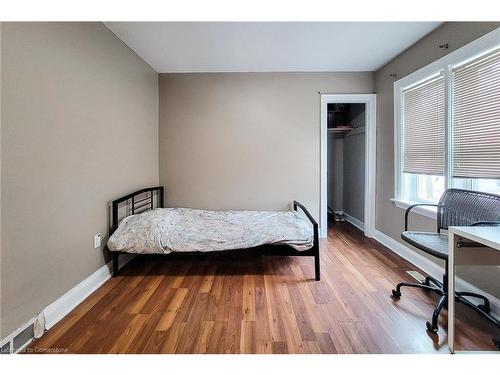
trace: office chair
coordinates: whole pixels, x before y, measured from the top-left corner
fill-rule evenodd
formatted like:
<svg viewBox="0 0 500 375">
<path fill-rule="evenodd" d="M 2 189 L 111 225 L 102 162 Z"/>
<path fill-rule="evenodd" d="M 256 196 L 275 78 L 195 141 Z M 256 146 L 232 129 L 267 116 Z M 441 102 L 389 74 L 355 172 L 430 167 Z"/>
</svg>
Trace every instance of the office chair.
<svg viewBox="0 0 500 375">
<path fill-rule="evenodd" d="M 430 276 L 426 277 L 424 282 L 420 283 L 401 282 L 392 291 L 392 296 L 396 299 L 401 298 L 401 287 L 414 287 L 437 293 L 440 298 L 434 310 L 431 321 L 427 321 L 426 325 L 429 332 L 438 333 L 438 318 L 443 307 L 447 308 L 448 298 L 448 234 L 442 234 L 440 230 L 447 230 L 449 226 L 481 226 L 500 225 L 500 195 L 460 189 L 448 189 L 443 194 L 438 204 L 415 204 L 408 207 L 405 213 L 405 231 L 401 233 L 401 238 L 412 245 L 426 253 L 445 261 L 445 269 L 442 282 Z M 437 232 L 408 231 L 408 215 L 417 206 L 437 206 Z M 498 326 L 500 323 L 490 313 L 490 304 L 487 298 L 479 294 L 468 292 L 456 292 L 455 300 L 468 306 L 476 311 Z M 476 305 L 464 297 L 472 297 L 482 300 L 481 305 Z"/>
</svg>

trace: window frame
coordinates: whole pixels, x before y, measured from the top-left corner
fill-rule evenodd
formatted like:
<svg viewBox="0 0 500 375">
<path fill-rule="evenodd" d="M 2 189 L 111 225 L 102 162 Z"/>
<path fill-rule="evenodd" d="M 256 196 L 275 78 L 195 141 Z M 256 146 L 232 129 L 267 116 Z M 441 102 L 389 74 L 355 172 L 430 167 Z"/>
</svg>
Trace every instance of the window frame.
<svg viewBox="0 0 500 375">
<path fill-rule="evenodd" d="M 445 81 L 445 162 L 444 185 L 445 189 L 452 187 L 452 125 L 453 121 L 451 108 L 453 87 L 452 71 L 456 67 L 471 61 L 500 47 L 500 27 L 487 34 L 406 76 L 394 83 L 394 196 L 391 200 L 399 207 L 406 208 L 412 203 L 429 203 L 410 200 L 406 199 L 403 183 L 403 148 L 404 142 L 403 133 L 404 129 L 403 124 L 403 92 L 408 89 L 442 73 Z M 435 210 L 429 209 L 421 209 L 419 213 L 429 217 L 435 218 Z"/>
</svg>

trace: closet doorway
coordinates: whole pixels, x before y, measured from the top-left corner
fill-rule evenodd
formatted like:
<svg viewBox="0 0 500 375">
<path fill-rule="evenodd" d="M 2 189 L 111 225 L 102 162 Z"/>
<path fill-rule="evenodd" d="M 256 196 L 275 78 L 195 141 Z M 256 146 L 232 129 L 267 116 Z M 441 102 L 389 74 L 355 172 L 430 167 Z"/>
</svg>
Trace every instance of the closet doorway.
<svg viewBox="0 0 500 375">
<path fill-rule="evenodd" d="M 321 95 L 321 209 L 320 227 L 322 237 L 326 237 L 328 225 L 340 221 L 347 221 L 354 225 L 364 232 L 366 236 L 373 237 L 374 225 L 375 183 L 375 141 L 376 99 L 374 94 L 338 95 Z"/>
</svg>

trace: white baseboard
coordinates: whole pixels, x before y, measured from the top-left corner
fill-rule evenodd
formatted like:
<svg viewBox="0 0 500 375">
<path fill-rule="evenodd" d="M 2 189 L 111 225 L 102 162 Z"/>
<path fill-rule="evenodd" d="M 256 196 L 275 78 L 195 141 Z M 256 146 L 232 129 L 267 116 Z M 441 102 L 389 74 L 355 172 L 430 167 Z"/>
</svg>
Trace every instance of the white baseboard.
<svg viewBox="0 0 500 375">
<path fill-rule="evenodd" d="M 365 230 L 365 226 L 363 222 L 355 218 L 344 211 L 340 210 L 341 211 L 334 211 L 335 214 L 343 215 L 345 216 L 347 221 L 359 229 L 364 232 Z"/>
<path fill-rule="evenodd" d="M 378 230 L 375 230 L 374 235 L 374 239 L 389 249 L 429 275 L 439 280 L 442 278 L 444 272 L 444 268 L 435 263 L 423 256 L 412 250 L 408 247 L 388 236 Z M 456 281 L 457 289 L 477 293 L 483 295 L 490 301 L 491 309 L 491 313 L 495 318 L 499 319 L 500 315 L 500 300 L 494 296 L 484 291 L 464 280 L 457 277 Z"/>
<path fill-rule="evenodd" d="M 78 284 L 43 310 L 46 321 L 46 329 L 50 329 L 65 316 L 70 312 L 111 277 L 112 262 L 109 262 L 103 266 Z M 121 268 L 133 258 L 133 254 L 127 254 L 119 257 L 119 267 Z"/>
<path fill-rule="evenodd" d="M 49 329 L 62 319 L 91 294 L 108 280 L 111 276 L 112 262 L 110 261 L 74 287 L 43 310 L 46 323 L 45 328 Z M 10 341 L 10 352 L 13 352 L 13 340 L 16 336 L 30 325 L 34 323 L 36 317 L 33 317 L 5 338 L 0 343 L 0 348 Z M 119 269 L 134 258 L 134 254 L 126 254 L 119 257 Z M 19 348 L 17 352 L 21 351 L 25 347 L 32 341 L 30 340 Z"/>
<path fill-rule="evenodd" d="M 365 230 L 365 226 L 363 222 L 344 212 L 345 218 L 346 216 L 347 221 L 356 227 L 360 230 L 364 232 Z"/>
</svg>

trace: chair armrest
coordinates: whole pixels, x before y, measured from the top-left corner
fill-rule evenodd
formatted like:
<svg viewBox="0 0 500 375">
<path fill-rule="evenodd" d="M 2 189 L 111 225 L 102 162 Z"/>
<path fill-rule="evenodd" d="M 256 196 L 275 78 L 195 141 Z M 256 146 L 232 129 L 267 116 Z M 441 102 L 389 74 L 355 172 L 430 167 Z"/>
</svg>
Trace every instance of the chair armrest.
<svg viewBox="0 0 500 375">
<path fill-rule="evenodd" d="M 469 226 L 500 226 L 500 221 L 480 221 L 478 222 L 473 223 Z"/>
<path fill-rule="evenodd" d="M 410 211 L 416 207 L 423 206 L 439 207 L 438 206 L 437 204 L 428 204 L 423 203 L 419 204 L 414 204 L 408 207 L 405 212 L 405 231 L 409 230 L 408 229 L 408 218 Z"/>
</svg>

